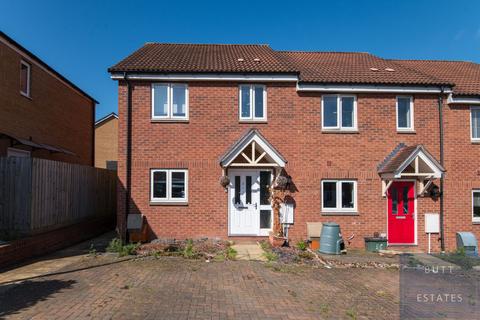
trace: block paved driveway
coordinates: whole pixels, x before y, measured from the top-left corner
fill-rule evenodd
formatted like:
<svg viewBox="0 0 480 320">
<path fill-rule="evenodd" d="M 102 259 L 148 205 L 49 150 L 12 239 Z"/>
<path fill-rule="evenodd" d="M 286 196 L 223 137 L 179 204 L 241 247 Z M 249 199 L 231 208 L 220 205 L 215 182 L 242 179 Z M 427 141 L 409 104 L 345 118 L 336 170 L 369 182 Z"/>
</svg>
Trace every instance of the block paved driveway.
<svg viewBox="0 0 480 320">
<path fill-rule="evenodd" d="M 123 260 L 109 256 L 87 257 L 62 269 L 52 275 L 38 277 L 18 283 L 0 284 L 0 319 L 395 319 L 399 318 L 398 295 L 398 271 L 382 269 L 319 269 L 311 267 L 279 267 L 275 264 L 247 261 L 211 262 L 170 257 Z"/>
</svg>

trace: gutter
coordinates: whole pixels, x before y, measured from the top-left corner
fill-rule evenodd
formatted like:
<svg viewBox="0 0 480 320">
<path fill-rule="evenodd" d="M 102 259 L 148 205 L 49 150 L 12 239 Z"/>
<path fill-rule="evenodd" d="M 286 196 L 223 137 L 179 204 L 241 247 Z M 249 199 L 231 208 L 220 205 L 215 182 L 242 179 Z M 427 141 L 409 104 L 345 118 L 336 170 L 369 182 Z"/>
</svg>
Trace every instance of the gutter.
<svg viewBox="0 0 480 320">
<path fill-rule="evenodd" d="M 120 237 L 122 238 L 124 242 L 128 242 L 127 223 L 128 217 L 130 210 L 131 188 L 131 172 L 132 150 L 132 111 L 131 84 L 129 80 L 127 72 L 124 72 L 123 79 L 127 85 L 127 133 L 126 166 L 126 193 L 125 206 L 124 229 L 120 231 L 121 233 Z"/>
<path fill-rule="evenodd" d="M 480 97 L 470 96 L 455 96 L 455 98 L 451 92 L 448 97 L 447 102 L 449 104 L 460 104 L 479 105 L 480 103 Z"/>
</svg>

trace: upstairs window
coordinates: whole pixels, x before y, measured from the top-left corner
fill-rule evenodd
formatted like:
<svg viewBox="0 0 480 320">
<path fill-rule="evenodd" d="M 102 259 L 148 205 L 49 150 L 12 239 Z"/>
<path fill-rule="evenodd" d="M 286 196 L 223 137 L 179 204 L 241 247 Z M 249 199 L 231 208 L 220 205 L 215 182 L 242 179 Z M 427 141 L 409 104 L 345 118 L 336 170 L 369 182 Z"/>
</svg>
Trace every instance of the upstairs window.
<svg viewBox="0 0 480 320">
<path fill-rule="evenodd" d="M 152 120 L 188 120 L 188 86 L 184 84 L 171 83 L 173 84 L 152 84 Z"/>
<path fill-rule="evenodd" d="M 21 61 L 20 68 L 20 93 L 26 97 L 30 97 L 30 92 L 31 68 L 30 64 L 24 61 Z"/>
<path fill-rule="evenodd" d="M 473 141 L 480 142 L 480 107 L 471 107 L 470 111 L 471 133 L 471 140 Z"/>
<path fill-rule="evenodd" d="M 396 109 L 397 121 L 397 131 L 413 131 L 414 129 L 413 123 L 414 118 L 413 113 L 413 98 L 409 96 L 398 96 L 397 99 Z"/>
<path fill-rule="evenodd" d="M 357 126 L 356 97 L 349 95 L 324 95 L 322 98 L 322 129 L 327 130 L 353 131 L 357 130 Z"/>
<path fill-rule="evenodd" d="M 239 92 L 239 101 L 240 121 L 267 121 L 266 108 L 266 87 L 263 85 L 240 85 Z"/>
</svg>

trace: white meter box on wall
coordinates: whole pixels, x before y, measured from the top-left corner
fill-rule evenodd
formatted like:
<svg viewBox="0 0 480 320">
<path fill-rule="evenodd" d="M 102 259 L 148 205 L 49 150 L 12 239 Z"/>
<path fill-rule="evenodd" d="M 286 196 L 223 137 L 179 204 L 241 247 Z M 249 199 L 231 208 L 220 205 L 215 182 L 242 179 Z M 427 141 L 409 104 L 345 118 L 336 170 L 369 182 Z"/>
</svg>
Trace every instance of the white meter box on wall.
<svg viewBox="0 0 480 320">
<path fill-rule="evenodd" d="M 439 233 L 440 231 L 439 213 L 426 213 L 425 216 L 425 233 Z"/>
<path fill-rule="evenodd" d="M 280 220 L 282 224 L 293 224 L 294 222 L 294 204 L 292 203 L 282 203 L 280 207 Z"/>
</svg>

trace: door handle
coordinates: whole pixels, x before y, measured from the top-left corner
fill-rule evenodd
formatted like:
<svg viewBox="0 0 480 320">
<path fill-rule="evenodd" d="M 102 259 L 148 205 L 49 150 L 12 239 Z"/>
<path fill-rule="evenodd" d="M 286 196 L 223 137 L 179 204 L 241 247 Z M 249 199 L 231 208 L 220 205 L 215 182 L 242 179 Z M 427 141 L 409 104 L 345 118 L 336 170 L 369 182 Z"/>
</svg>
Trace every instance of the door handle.
<svg viewBox="0 0 480 320">
<path fill-rule="evenodd" d="M 255 208 L 257 211 L 257 203 L 255 203 Z"/>
</svg>

